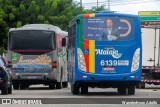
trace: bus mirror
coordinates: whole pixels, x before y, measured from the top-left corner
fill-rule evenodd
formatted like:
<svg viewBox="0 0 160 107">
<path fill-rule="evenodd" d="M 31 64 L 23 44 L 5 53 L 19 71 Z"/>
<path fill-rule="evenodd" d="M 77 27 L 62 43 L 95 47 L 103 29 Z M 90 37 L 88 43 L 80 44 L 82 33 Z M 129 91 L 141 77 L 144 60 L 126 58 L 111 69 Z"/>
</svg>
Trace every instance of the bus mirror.
<svg viewBox="0 0 160 107">
<path fill-rule="evenodd" d="M 62 46 L 65 47 L 66 45 L 66 38 L 62 38 Z"/>
<path fill-rule="evenodd" d="M 78 19 L 76 20 L 77 24 L 80 24 L 80 19 Z"/>
</svg>

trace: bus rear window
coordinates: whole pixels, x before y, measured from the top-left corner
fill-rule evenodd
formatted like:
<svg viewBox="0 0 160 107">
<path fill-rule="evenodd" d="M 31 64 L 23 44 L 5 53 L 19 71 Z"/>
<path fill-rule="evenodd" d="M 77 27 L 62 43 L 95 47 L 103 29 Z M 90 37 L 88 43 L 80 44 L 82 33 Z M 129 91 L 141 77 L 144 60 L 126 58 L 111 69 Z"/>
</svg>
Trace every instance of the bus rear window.
<svg viewBox="0 0 160 107">
<path fill-rule="evenodd" d="M 32 31 L 34 30 L 27 30 L 23 31 L 16 31 L 10 32 L 9 37 L 9 49 L 12 50 L 54 50 L 55 48 L 55 33 L 50 31 L 46 31 L 36 30 Z"/>
<path fill-rule="evenodd" d="M 121 40 L 125 41 L 134 39 L 136 30 L 135 29 L 135 20 L 134 18 L 118 17 L 113 17 L 107 16 L 109 17 L 102 17 L 88 18 L 84 18 L 83 21 L 83 34 L 84 38 L 89 40 L 106 41 L 110 41 L 117 40 L 121 41 Z"/>
</svg>

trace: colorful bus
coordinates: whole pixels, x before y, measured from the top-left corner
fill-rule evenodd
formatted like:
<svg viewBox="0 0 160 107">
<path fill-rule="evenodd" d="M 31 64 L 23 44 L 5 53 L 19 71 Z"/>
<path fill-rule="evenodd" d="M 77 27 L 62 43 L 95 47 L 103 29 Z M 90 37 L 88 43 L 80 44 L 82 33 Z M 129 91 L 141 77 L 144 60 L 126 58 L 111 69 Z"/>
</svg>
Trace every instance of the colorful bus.
<svg viewBox="0 0 160 107">
<path fill-rule="evenodd" d="M 59 27 L 47 24 L 29 24 L 19 28 L 11 28 L 9 32 L 8 48 L 7 59 L 9 64 L 12 64 L 13 67 L 12 72 L 12 76 L 13 88 L 16 89 L 23 89 L 27 88 L 31 85 L 36 84 L 40 84 L 49 85 L 49 88 L 53 89 L 54 88 L 61 89 L 62 87 L 66 87 L 68 86 L 67 65 L 67 57 L 65 44 L 65 36 L 67 36 L 67 32 L 61 30 Z"/>
<path fill-rule="evenodd" d="M 140 20 L 139 16 L 135 15 L 115 13 L 96 13 L 94 14 L 83 14 L 79 15 L 69 23 L 69 29 L 68 36 L 69 40 L 68 51 L 68 59 L 69 77 L 69 81 L 71 85 L 71 92 L 74 94 L 88 94 L 88 87 L 108 88 L 112 87 L 113 88 L 117 88 L 119 94 L 128 95 L 135 95 L 135 86 L 141 81 L 142 59 L 141 33 Z"/>
</svg>

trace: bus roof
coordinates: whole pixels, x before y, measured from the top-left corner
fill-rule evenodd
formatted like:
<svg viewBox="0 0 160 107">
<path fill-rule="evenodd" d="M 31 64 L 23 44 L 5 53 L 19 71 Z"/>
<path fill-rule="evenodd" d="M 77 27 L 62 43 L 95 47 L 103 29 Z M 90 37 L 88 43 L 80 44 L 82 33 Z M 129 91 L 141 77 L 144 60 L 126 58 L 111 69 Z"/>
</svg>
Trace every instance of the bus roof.
<svg viewBox="0 0 160 107">
<path fill-rule="evenodd" d="M 62 30 L 58 27 L 50 24 L 28 24 L 23 26 L 24 27 L 43 27 L 53 29 L 55 29 Z"/>
<path fill-rule="evenodd" d="M 57 32 L 58 33 L 63 31 L 58 27 L 50 24 L 28 24 L 26 25 L 22 26 L 24 27 L 16 28 L 12 28 L 8 31 L 10 32 L 13 31 L 26 30 L 44 30 Z M 65 32 L 64 30 L 63 32 Z"/>
<path fill-rule="evenodd" d="M 64 36 L 68 36 L 68 32 L 64 31 L 60 32 L 64 34 Z"/>
<path fill-rule="evenodd" d="M 124 17 L 122 16 L 129 17 L 133 17 L 137 18 L 140 16 L 132 14 L 116 13 L 92 13 L 90 14 L 83 14 L 77 15 L 74 19 L 70 21 L 69 26 L 72 26 L 76 21 L 76 19 L 81 18 L 93 18 L 99 16 L 103 16 L 101 17 L 106 16 L 119 16 Z"/>
<path fill-rule="evenodd" d="M 133 17 L 138 17 L 138 15 L 133 14 L 119 13 L 93 13 L 89 14 L 81 14 L 76 17 L 79 18 L 77 17 L 89 18 L 97 16 L 120 16 Z"/>
</svg>

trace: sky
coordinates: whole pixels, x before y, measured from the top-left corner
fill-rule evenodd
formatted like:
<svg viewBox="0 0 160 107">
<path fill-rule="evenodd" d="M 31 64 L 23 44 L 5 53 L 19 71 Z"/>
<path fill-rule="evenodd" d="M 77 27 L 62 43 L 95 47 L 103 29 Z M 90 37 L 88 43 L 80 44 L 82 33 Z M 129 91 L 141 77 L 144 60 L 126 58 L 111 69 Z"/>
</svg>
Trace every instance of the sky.
<svg viewBox="0 0 160 107">
<path fill-rule="evenodd" d="M 113 11 L 117 11 L 119 13 L 137 14 L 138 14 L 139 11 L 160 11 L 160 0 L 98 0 L 99 4 L 98 2 L 99 7 L 101 5 L 105 5 L 106 8 L 108 8 L 108 1 L 111 1 L 109 2 L 110 4 L 110 10 Z M 82 0 L 82 5 L 85 9 L 89 9 L 94 6 L 97 6 L 97 0 Z M 79 0 L 73 0 L 79 2 L 81 1 Z"/>
</svg>

